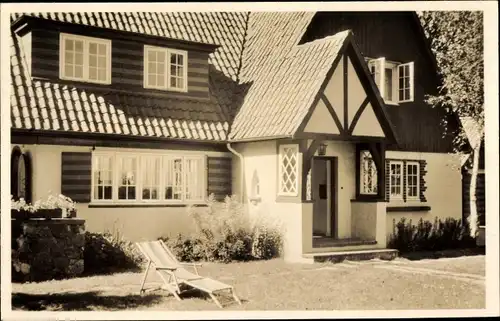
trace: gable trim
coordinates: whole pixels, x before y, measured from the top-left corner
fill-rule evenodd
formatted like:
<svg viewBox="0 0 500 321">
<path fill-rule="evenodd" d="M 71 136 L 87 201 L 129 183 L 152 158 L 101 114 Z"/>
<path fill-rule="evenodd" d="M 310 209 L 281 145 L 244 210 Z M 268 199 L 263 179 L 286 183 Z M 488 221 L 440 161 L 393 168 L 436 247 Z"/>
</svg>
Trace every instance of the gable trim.
<svg viewBox="0 0 500 321">
<path fill-rule="evenodd" d="M 346 54 L 355 57 L 351 60 L 354 70 L 355 70 L 362 85 L 372 105 L 373 110 L 378 120 L 387 139 L 397 145 L 398 141 L 396 134 L 393 129 L 393 126 L 387 113 L 384 109 L 385 105 L 378 89 L 374 81 L 370 75 L 368 68 L 365 64 L 360 63 L 363 59 L 357 46 L 353 41 L 350 40 L 351 46 Z"/>
<path fill-rule="evenodd" d="M 362 114 L 366 108 L 369 102 L 369 98 L 367 96 L 360 106 L 357 111 L 353 118 L 353 119 L 349 128 L 348 131 L 349 134 L 352 134 Z"/>
<path fill-rule="evenodd" d="M 344 128 L 348 129 L 349 124 L 348 126 L 348 58 L 346 54 L 344 52 L 343 57 L 343 85 L 344 105 Z"/>
<path fill-rule="evenodd" d="M 331 115 L 338 128 L 340 133 L 343 133 L 345 130 L 341 123 L 339 118 L 328 99 L 324 94 L 325 93 L 321 93 L 321 99 L 324 103 Z"/>
<path fill-rule="evenodd" d="M 343 55 L 339 54 L 344 51 L 347 44 L 347 39 L 351 38 L 351 34 L 349 34 L 344 41 L 344 42 L 339 50 L 339 53 L 335 59 L 330 69 L 327 73 L 324 80 L 316 94 L 315 98 L 310 106 L 308 111 L 297 128 L 293 134 L 293 138 L 298 133 L 303 132 L 312 115 L 315 108 L 311 108 L 317 105 L 318 101 L 323 93 L 324 90 L 328 84 L 327 79 L 331 78 L 334 72 L 343 56 Z"/>
</svg>

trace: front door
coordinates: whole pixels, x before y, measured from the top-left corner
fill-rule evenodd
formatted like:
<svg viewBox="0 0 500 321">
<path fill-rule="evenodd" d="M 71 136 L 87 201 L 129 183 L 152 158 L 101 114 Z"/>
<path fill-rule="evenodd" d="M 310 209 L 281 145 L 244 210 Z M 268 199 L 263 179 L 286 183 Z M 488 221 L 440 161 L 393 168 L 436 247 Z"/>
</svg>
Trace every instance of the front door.
<svg viewBox="0 0 500 321">
<path fill-rule="evenodd" d="M 336 187 L 337 165 L 337 157 L 313 157 L 311 177 L 311 192 L 313 203 L 313 236 L 336 237 L 337 233 L 336 222 Z"/>
</svg>

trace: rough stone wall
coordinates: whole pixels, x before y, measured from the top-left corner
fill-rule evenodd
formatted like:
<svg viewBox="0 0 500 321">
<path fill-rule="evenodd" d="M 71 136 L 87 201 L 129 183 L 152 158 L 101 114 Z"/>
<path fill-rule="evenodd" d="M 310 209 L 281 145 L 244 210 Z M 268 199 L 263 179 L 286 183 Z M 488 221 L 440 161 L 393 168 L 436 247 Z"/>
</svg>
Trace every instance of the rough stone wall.
<svg viewBox="0 0 500 321">
<path fill-rule="evenodd" d="M 50 279 L 61 278 L 79 276 L 84 270 L 85 221 L 85 219 L 71 219 L 35 220 L 12 220 L 12 280 L 18 282 L 52 280 Z"/>
</svg>

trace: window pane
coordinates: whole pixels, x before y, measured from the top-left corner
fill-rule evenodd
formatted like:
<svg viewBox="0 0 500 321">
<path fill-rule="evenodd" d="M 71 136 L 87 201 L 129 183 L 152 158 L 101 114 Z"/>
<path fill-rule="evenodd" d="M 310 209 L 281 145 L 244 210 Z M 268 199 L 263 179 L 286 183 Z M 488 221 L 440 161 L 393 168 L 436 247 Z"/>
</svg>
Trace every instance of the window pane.
<svg viewBox="0 0 500 321">
<path fill-rule="evenodd" d="M 166 58 L 165 53 L 164 51 L 159 51 L 157 54 L 157 60 L 162 63 L 165 63 Z"/>
<path fill-rule="evenodd" d="M 74 76 L 73 71 L 73 66 L 71 65 L 66 64 L 64 70 L 64 75 L 67 77 L 72 77 Z"/>
<path fill-rule="evenodd" d="M 75 64 L 78 65 L 83 65 L 83 54 L 77 53 L 75 55 Z"/>
<path fill-rule="evenodd" d="M 99 44 L 99 49 L 98 54 L 101 55 L 106 55 L 106 45 L 104 44 Z"/>
<path fill-rule="evenodd" d="M 89 70 L 89 78 L 93 80 L 96 80 L 97 78 L 97 69 L 93 67 L 90 67 Z"/>
<path fill-rule="evenodd" d="M 83 41 L 79 40 L 75 40 L 74 43 L 75 41 L 75 51 L 82 53 L 83 53 Z"/>
<path fill-rule="evenodd" d="M 173 77 L 171 77 L 171 87 L 176 88 L 177 88 L 177 78 Z"/>
<path fill-rule="evenodd" d="M 65 55 L 65 63 L 68 64 L 72 64 L 74 63 L 73 54 L 72 52 L 66 52 Z"/>
<path fill-rule="evenodd" d="M 104 56 L 102 56 L 98 58 L 98 66 L 101 68 L 106 68 L 106 57 Z"/>
<path fill-rule="evenodd" d="M 150 75 L 152 74 L 148 75 L 148 85 L 151 86 L 157 86 L 156 82 L 156 78 L 155 75 Z"/>
<path fill-rule="evenodd" d="M 182 55 L 178 55 L 178 62 L 176 62 L 180 65 L 183 65 L 184 63 L 184 56 Z"/>
<path fill-rule="evenodd" d="M 149 74 L 154 73 L 156 73 L 156 63 L 149 62 L 148 67 L 148 72 Z"/>
<path fill-rule="evenodd" d="M 69 39 L 66 39 L 65 42 L 65 50 L 73 51 L 74 49 L 74 41 Z"/>
<path fill-rule="evenodd" d="M 95 43 L 89 43 L 89 53 L 92 54 L 97 54 L 97 44 Z"/>
<path fill-rule="evenodd" d="M 386 68 L 385 81 L 385 98 L 390 101 L 392 101 L 392 69 L 390 68 Z"/>
<path fill-rule="evenodd" d="M 74 77 L 79 78 L 83 78 L 83 66 L 75 66 L 74 75 Z"/>
<path fill-rule="evenodd" d="M 106 81 L 106 71 L 107 70 L 99 68 L 101 69 L 98 70 L 98 80 L 102 81 Z"/>
<path fill-rule="evenodd" d="M 97 56 L 93 55 L 90 55 L 89 58 L 89 66 L 92 67 L 97 67 Z"/>
<path fill-rule="evenodd" d="M 163 63 L 158 63 L 156 69 L 156 73 L 164 75 L 165 73 L 165 64 Z"/>
<path fill-rule="evenodd" d="M 156 61 L 156 52 L 152 50 L 148 50 L 148 60 L 149 62 L 153 62 Z"/>
<path fill-rule="evenodd" d="M 165 77 L 162 75 L 158 75 L 157 80 L 157 85 L 163 87 L 165 86 Z"/>
</svg>

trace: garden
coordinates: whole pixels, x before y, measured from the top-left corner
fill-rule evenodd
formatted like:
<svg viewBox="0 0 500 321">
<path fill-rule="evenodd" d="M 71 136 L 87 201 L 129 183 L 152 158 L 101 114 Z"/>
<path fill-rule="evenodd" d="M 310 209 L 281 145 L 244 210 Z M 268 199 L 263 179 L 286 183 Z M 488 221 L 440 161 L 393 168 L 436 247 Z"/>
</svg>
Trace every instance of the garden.
<svg viewBox="0 0 500 321">
<path fill-rule="evenodd" d="M 282 252 L 281 225 L 270 221 L 269 217 L 249 215 L 235 197 L 228 197 L 222 202 L 217 202 L 210 196 L 207 207 L 187 207 L 186 211 L 193 219 L 195 229 L 194 233 L 161 238 L 182 262 L 202 262 L 201 274 L 234 286 L 247 309 L 290 309 L 361 308 L 365 306 L 357 298 L 370 299 L 372 304 L 387 308 L 396 307 L 405 308 L 408 302 L 396 295 L 402 289 L 400 284 L 392 284 L 394 277 L 389 271 L 374 271 L 368 263 L 364 268 L 343 269 L 331 264 L 289 264 L 280 259 Z M 58 230 L 52 227 L 50 231 L 43 231 L 13 240 L 13 276 L 19 275 L 27 254 L 22 248 L 34 249 L 49 248 L 43 257 L 74 249 L 74 247 L 61 248 L 55 245 L 61 235 L 77 235 L 71 242 L 80 248 L 82 265 L 80 273 L 68 276 L 62 270 L 43 279 L 14 279 L 13 290 L 13 308 L 24 310 L 95 310 L 146 309 L 192 310 L 215 309 L 213 303 L 200 292 L 195 292 L 179 302 L 162 290 L 140 295 L 139 288 L 145 265 L 145 259 L 133 243 L 125 239 L 117 232 L 94 233 L 75 228 Z M 448 250 L 462 250 L 461 254 L 479 254 L 474 250 L 470 253 L 465 252 L 475 248 L 474 238 L 470 237 L 468 226 L 459 220 L 449 220 L 432 222 L 420 220 L 416 225 L 411 221 L 394 222 L 394 229 L 387 247 L 398 249 L 403 257 L 418 257 L 419 253 L 444 253 Z M 58 213 L 71 213 L 64 219 L 77 222 L 78 218 L 74 210 L 74 202 L 62 195 L 34 205 L 13 201 L 13 211 L 20 209 L 32 214 L 41 209 L 60 209 Z M 383 301 L 380 294 L 366 289 L 366 282 L 389 284 L 387 301 Z M 154 273 L 150 273 L 146 282 L 150 285 L 161 286 L 162 280 Z M 44 258 L 29 262 L 36 271 L 36 265 L 51 266 Z M 432 301 L 423 301 L 421 307 L 432 307 Z M 405 278 L 405 282 L 425 281 L 414 277 L 413 281 Z M 344 299 L 339 299 L 335 293 L 345 293 Z M 46 221 L 58 221 L 53 216 Z M 234 305 L 231 309 L 244 309 Z M 25 215 L 20 222 L 27 222 Z M 457 291 L 463 291 L 460 284 Z"/>
</svg>

